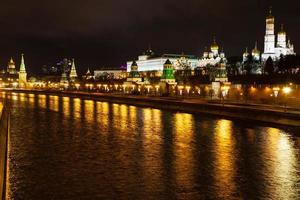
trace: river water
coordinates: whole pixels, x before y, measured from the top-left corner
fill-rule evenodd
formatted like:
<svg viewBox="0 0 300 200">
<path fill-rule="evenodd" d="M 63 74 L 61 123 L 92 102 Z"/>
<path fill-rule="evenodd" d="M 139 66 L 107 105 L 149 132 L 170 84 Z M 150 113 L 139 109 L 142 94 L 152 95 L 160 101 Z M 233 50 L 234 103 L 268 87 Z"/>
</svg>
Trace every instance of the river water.
<svg viewBox="0 0 300 200">
<path fill-rule="evenodd" d="M 8 199 L 300 199 L 300 137 L 296 137 L 295 130 L 285 130 L 248 123 L 185 113 L 178 113 L 165 110 L 146 108 L 75 98 L 44 95 L 15 93 L 9 94 L 2 93 L 2 97 L 10 100 L 12 108 L 11 117 L 11 133 L 9 151 L 8 184 L 7 191 Z"/>
</svg>

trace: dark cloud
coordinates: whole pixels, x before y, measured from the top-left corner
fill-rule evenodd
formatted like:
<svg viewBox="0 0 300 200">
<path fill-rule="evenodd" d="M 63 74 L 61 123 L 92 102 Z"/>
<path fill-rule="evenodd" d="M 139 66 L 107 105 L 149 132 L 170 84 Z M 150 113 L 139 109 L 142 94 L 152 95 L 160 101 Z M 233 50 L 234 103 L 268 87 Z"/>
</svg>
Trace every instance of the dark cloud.
<svg viewBox="0 0 300 200">
<path fill-rule="evenodd" d="M 31 0 L 24 1 L 14 0 L 0 2 L 0 24 L 2 28 L 0 35 L 0 63 L 2 67 L 6 67 L 6 62 L 11 55 L 15 57 L 24 51 L 30 69 L 37 71 L 43 64 L 52 63 L 64 57 L 75 57 L 81 68 L 103 66 L 118 66 L 135 57 L 151 43 L 154 50 L 160 53 L 168 52 L 173 53 L 182 53 L 199 54 L 211 41 L 212 35 L 216 35 L 218 41 L 224 48 L 228 55 L 240 55 L 245 46 L 252 46 L 257 39 L 262 49 L 264 29 L 264 18 L 269 5 L 273 6 L 278 28 L 280 23 L 284 23 L 290 37 L 295 44 L 296 50 L 299 50 L 300 42 L 297 36 L 300 30 L 299 14 L 297 8 L 299 4 L 297 0 L 275 1 L 258 0 L 254 1 L 224 0 L 213 1 L 209 0 L 187 0 L 183 1 L 165 0 L 153 0 L 149 1 L 139 0 L 62 0 L 43 1 Z"/>
</svg>

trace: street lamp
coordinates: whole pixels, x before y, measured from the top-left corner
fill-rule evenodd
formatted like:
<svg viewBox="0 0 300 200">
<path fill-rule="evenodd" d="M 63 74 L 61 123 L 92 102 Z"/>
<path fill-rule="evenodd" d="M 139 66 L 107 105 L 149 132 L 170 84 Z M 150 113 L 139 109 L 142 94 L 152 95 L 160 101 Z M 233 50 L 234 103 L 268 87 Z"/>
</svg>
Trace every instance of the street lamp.
<svg viewBox="0 0 300 200">
<path fill-rule="evenodd" d="M 159 87 L 161 86 L 157 85 L 155 86 L 156 90 L 157 95 L 159 91 Z"/>
<path fill-rule="evenodd" d="M 147 92 L 150 93 L 150 91 L 151 85 L 147 85 L 146 88 L 147 88 Z"/>
<path fill-rule="evenodd" d="M 274 87 L 273 90 L 274 95 L 275 99 L 276 102 L 277 100 L 277 99 L 280 89 L 279 87 Z"/>
<path fill-rule="evenodd" d="M 286 113 L 287 109 L 287 98 L 288 94 L 290 94 L 292 90 L 291 87 L 287 86 L 282 89 L 285 95 L 286 99 L 285 104 L 285 108 L 284 110 Z"/>
<path fill-rule="evenodd" d="M 180 97 L 182 94 L 182 89 L 185 87 L 181 86 L 178 86 Z"/>
<path fill-rule="evenodd" d="M 229 86 L 222 86 L 221 88 L 221 92 L 223 101 L 223 105 L 224 107 L 225 99 L 225 98 L 228 94 L 229 88 L 230 90 Z"/>
<path fill-rule="evenodd" d="M 190 86 L 186 86 L 187 94 L 191 93 L 190 92 L 191 87 Z"/>
</svg>

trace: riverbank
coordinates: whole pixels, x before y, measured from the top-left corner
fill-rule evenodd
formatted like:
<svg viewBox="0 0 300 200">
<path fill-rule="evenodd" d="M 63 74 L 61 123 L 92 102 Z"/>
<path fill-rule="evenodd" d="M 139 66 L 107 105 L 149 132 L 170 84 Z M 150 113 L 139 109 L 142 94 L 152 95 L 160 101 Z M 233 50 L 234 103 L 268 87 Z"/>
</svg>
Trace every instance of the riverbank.
<svg viewBox="0 0 300 200">
<path fill-rule="evenodd" d="M 192 98 L 164 97 L 153 97 L 137 96 L 118 94 L 110 94 L 67 91 L 36 90 L 3 90 L 6 91 L 21 93 L 26 93 L 43 94 L 76 97 L 87 99 L 91 99 L 116 103 L 126 104 L 143 107 L 150 107 L 160 109 L 166 109 L 176 111 L 192 113 L 198 113 L 226 118 L 243 120 L 280 126 L 300 128 L 300 110 L 290 110 L 286 112 L 280 107 L 275 107 L 264 105 L 242 104 L 227 104 L 223 105 L 215 102 L 208 102 L 200 99 Z"/>
</svg>

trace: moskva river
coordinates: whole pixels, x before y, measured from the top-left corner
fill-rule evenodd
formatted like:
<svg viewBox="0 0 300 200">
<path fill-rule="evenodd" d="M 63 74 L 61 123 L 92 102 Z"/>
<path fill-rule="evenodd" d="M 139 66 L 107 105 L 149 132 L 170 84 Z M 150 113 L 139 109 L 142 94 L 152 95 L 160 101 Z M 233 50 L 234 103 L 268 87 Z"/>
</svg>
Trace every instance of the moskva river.
<svg viewBox="0 0 300 200">
<path fill-rule="evenodd" d="M 131 199 L 259 199 L 300 199 L 300 137 L 293 129 L 283 130 L 250 122 L 248 123 L 185 113 L 179 113 L 163 110 L 73 98 L 48 95 L 13 93 L 2 93 L 2 97 L 10 100 L 12 109 L 11 116 L 11 132 L 9 150 L 9 158 L 7 195 L 9 199 L 35 200 L 54 199 Z"/>
</svg>

